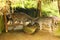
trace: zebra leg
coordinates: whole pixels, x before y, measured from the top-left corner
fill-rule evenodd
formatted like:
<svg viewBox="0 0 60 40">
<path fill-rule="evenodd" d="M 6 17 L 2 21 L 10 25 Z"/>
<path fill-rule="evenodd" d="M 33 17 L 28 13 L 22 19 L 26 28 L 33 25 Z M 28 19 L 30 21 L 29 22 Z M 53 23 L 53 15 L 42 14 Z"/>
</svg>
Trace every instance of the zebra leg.
<svg viewBox="0 0 60 40">
<path fill-rule="evenodd" d="M 50 23 L 49 26 L 49 32 L 52 32 L 52 27 Z"/>
<path fill-rule="evenodd" d="M 40 26 L 40 30 L 44 29 L 42 27 L 42 23 L 40 23 L 39 26 Z"/>
</svg>

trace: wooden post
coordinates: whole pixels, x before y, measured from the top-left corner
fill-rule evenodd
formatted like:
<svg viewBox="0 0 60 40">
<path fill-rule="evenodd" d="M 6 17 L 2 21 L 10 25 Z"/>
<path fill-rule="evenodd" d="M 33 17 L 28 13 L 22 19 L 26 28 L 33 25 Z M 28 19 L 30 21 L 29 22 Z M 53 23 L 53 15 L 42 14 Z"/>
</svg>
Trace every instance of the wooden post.
<svg viewBox="0 0 60 40">
<path fill-rule="evenodd" d="M 5 29 L 7 33 L 8 32 L 8 28 L 7 23 L 6 13 L 4 13 L 4 21 L 5 19 L 4 23 L 5 21 L 4 25 L 5 23 L 5 28 L 7 29 Z"/>
<path fill-rule="evenodd" d="M 38 16 L 41 17 L 42 16 L 41 11 L 41 0 L 38 0 L 37 7 L 38 12 Z"/>
<path fill-rule="evenodd" d="M 3 12 L 4 18 L 4 23 L 6 32 L 8 32 L 8 31 L 7 28 L 8 30 L 7 23 L 6 12 L 7 12 L 6 7 L 7 6 L 4 6 L 1 11 Z"/>
<path fill-rule="evenodd" d="M 60 15 L 60 0 L 56 0 L 58 1 L 58 5 L 59 13 Z"/>
<path fill-rule="evenodd" d="M 11 2 L 8 0 L 6 0 L 6 4 L 3 9 L 2 11 L 4 16 L 5 24 L 5 26 L 6 30 L 5 28 L 6 32 L 8 32 L 7 20 L 6 16 L 8 12 L 8 14 L 10 14 L 10 10 Z"/>
</svg>

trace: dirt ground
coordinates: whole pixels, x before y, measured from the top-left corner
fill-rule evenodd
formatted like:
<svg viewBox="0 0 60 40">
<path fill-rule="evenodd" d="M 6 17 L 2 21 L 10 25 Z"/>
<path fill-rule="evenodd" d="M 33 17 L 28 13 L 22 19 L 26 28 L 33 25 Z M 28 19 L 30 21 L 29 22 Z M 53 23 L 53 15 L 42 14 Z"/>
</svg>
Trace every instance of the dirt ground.
<svg viewBox="0 0 60 40">
<path fill-rule="evenodd" d="M 24 33 L 25 32 L 12 32 L 4 33 L 0 35 L 0 40 L 60 40 L 60 38 L 52 35 L 51 33 L 44 31 L 39 31 L 41 32 L 36 32 L 36 33 L 32 35 Z"/>
</svg>

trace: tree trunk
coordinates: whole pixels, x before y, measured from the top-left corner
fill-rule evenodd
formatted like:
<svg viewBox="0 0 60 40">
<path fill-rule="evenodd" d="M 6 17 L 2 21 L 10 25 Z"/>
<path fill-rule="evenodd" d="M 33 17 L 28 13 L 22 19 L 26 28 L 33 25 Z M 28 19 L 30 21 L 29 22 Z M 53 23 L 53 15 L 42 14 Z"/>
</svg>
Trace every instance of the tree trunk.
<svg viewBox="0 0 60 40">
<path fill-rule="evenodd" d="M 59 12 L 60 14 L 60 0 L 58 0 L 58 4 Z"/>
<path fill-rule="evenodd" d="M 41 11 L 41 0 L 38 0 L 37 7 L 38 12 L 38 16 L 41 17 L 42 16 Z"/>
</svg>

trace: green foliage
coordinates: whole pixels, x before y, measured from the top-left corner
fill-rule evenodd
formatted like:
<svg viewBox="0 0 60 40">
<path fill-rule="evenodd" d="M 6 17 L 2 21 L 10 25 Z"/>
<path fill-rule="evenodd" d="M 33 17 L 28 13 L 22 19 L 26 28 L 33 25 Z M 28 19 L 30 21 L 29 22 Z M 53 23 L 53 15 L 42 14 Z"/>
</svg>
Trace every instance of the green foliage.
<svg viewBox="0 0 60 40">
<path fill-rule="evenodd" d="M 45 16 L 56 16 L 60 17 L 58 10 L 58 8 L 57 1 L 53 1 L 53 2 L 50 0 L 42 0 L 42 2 L 40 3 L 42 3 L 41 7 L 42 11 L 42 15 Z M 13 2 L 11 6 L 12 6 L 12 8 L 18 7 L 25 8 L 25 9 L 28 8 L 37 8 L 37 1 L 35 0 L 16 0 L 13 5 Z"/>
<path fill-rule="evenodd" d="M 13 7 L 17 7 L 28 8 L 33 8 L 31 7 L 36 8 L 37 8 L 37 1 L 35 0 L 16 0 L 16 3 L 15 1 L 13 5 L 13 2 L 11 6 Z"/>
<path fill-rule="evenodd" d="M 45 3 L 42 2 L 42 12 L 43 16 L 58 16 L 59 17 L 58 7 L 57 2 L 58 1 L 53 1 L 55 2 Z"/>
</svg>

